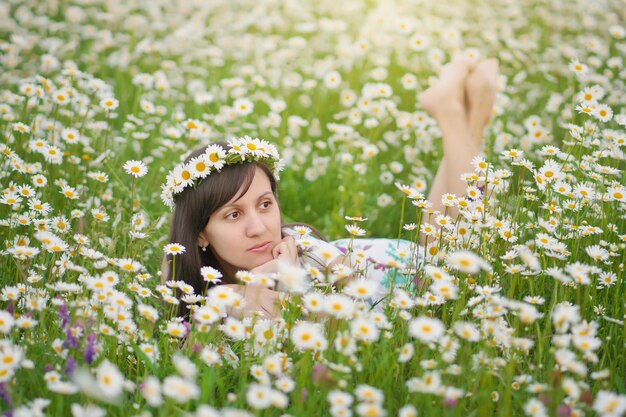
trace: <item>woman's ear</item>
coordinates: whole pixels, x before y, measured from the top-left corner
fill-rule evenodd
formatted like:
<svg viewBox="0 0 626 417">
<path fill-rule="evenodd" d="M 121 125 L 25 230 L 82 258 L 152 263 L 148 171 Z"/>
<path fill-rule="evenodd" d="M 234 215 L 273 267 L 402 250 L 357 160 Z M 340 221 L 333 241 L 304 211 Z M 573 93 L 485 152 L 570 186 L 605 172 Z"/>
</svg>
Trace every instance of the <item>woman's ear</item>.
<svg viewBox="0 0 626 417">
<path fill-rule="evenodd" d="M 198 238 L 198 242 L 197 243 L 199 247 L 206 247 L 210 244 L 204 235 L 204 233 L 201 233 Z"/>
</svg>

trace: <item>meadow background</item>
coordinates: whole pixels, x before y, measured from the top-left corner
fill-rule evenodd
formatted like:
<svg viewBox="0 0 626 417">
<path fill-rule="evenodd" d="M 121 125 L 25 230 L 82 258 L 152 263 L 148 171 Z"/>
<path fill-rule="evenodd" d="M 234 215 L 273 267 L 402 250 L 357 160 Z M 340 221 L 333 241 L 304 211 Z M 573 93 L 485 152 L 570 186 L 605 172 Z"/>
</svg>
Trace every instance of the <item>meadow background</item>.
<svg viewBox="0 0 626 417">
<path fill-rule="evenodd" d="M 626 69 L 626 6 L 623 1 L 500 0 L 488 1 L 279 1 L 275 0 L 141 1 L 3 1 L 0 5 L 1 253 L 0 280 L 0 412 L 9 415 L 167 416 L 172 415 L 495 416 L 621 416 L 626 412 L 625 221 Z M 294 293 L 280 321 L 222 319 L 223 304 L 210 297 L 198 297 L 207 315 L 183 324 L 174 317 L 176 283 L 160 284 L 160 271 L 171 211 L 160 201 L 161 183 L 186 153 L 202 144 L 245 134 L 275 143 L 286 161 L 278 192 L 285 220 L 313 223 L 331 239 L 348 237 L 346 216 L 361 216 L 368 237 L 400 237 L 416 241 L 421 217 L 428 216 L 437 239 L 426 249 L 426 262 L 413 271 L 424 286 L 397 285 L 374 311 L 355 291 L 331 296 L 329 283 L 339 272 L 326 270 L 314 283 L 317 302 Z M 456 197 L 462 216 L 446 220 L 421 207 L 442 153 L 437 126 L 420 107 L 418 98 L 444 64 L 460 53 L 476 60 L 497 56 L 501 70 L 493 121 L 485 132 L 484 159 L 467 185 L 485 185 L 484 191 Z M 123 167 L 129 161 L 141 168 L 138 176 Z"/>
</svg>

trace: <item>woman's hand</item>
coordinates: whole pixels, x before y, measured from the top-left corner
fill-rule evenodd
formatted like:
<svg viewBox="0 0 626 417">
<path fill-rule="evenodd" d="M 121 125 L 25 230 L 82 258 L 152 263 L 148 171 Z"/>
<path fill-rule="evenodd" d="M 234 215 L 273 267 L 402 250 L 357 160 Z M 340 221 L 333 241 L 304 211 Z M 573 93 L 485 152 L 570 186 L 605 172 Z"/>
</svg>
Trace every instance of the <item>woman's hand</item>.
<svg viewBox="0 0 626 417">
<path fill-rule="evenodd" d="M 295 241 L 291 236 L 287 236 L 282 239 L 280 243 L 275 246 L 272 250 L 272 254 L 274 258 L 279 261 L 294 265 L 296 265 L 298 261 L 298 253 Z"/>
<path fill-rule="evenodd" d="M 252 269 L 250 272 L 255 273 L 276 273 L 279 271 L 278 266 L 279 263 L 283 263 L 293 265 L 298 265 L 298 253 L 295 241 L 292 237 L 288 236 L 281 240 L 272 250 L 273 259 Z"/>
</svg>

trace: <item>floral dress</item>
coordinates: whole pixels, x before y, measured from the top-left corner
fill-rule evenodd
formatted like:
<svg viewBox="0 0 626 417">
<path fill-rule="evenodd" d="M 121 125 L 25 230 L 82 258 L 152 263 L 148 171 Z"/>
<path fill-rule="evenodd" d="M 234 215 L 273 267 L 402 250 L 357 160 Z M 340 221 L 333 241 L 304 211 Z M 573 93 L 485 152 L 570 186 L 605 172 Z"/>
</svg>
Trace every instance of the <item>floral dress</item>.
<svg viewBox="0 0 626 417">
<path fill-rule="evenodd" d="M 401 239 L 369 238 L 342 239 L 329 242 L 317 238 L 310 234 L 302 236 L 292 229 L 284 229 L 286 233 L 294 237 L 296 243 L 303 251 L 303 262 L 315 265 L 327 266 L 339 257 L 348 255 L 348 260 L 356 275 L 376 281 L 386 288 L 399 287 L 409 289 L 414 288 L 414 280 L 416 269 L 422 265 L 424 260 L 424 248 L 416 243 Z"/>
</svg>

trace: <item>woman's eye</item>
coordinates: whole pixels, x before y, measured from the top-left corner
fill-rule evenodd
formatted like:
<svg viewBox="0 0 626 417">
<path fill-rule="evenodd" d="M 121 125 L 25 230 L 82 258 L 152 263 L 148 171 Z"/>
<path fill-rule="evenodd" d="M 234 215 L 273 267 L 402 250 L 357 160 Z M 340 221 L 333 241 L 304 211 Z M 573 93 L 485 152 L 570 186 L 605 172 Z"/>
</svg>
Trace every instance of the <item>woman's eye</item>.
<svg viewBox="0 0 626 417">
<path fill-rule="evenodd" d="M 262 203 L 261 204 L 262 208 L 266 209 L 270 207 L 272 204 L 272 202 L 268 200 L 269 201 L 266 201 Z"/>
<path fill-rule="evenodd" d="M 226 219 L 230 220 L 234 220 L 238 218 L 239 217 L 239 213 L 237 212 L 232 212 L 226 215 Z"/>
</svg>

